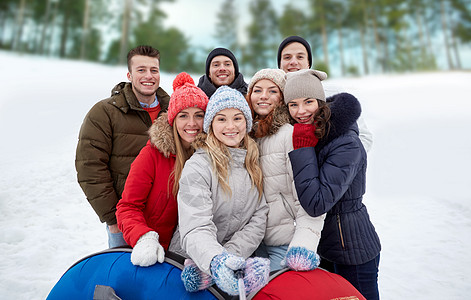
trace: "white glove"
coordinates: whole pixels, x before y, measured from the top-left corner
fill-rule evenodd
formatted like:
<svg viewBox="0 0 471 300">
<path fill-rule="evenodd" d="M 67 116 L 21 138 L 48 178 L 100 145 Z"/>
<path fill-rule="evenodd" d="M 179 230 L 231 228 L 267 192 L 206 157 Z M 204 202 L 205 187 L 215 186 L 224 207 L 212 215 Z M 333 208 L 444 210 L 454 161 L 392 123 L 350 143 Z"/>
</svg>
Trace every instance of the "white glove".
<svg viewBox="0 0 471 300">
<path fill-rule="evenodd" d="M 159 240 L 159 236 L 157 232 L 153 231 L 150 231 L 145 234 L 141 236 L 134 247 L 132 251 L 131 257 L 131 261 L 133 265 L 145 267 L 150 266 L 154 264 L 158 261 L 160 263 L 164 262 L 165 253 L 164 248 L 160 245 Z"/>
</svg>

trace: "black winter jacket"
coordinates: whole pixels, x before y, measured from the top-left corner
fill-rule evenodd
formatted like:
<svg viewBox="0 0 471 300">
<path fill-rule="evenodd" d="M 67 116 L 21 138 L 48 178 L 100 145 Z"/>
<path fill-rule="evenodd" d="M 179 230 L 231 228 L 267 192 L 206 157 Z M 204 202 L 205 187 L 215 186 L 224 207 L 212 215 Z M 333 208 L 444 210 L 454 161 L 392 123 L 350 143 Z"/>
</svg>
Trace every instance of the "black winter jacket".
<svg viewBox="0 0 471 300">
<path fill-rule="evenodd" d="M 379 238 L 370 220 L 366 207 L 361 201 L 366 188 L 366 177 L 367 157 L 366 152 L 358 136 L 358 129 L 356 121 L 361 113 L 361 105 L 355 97 L 345 92 L 331 97 L 327 100 L 331 109 L 330 130 L 328 134 L 318 142 L 315 148 L 311 147 L 300 148 L 289 153 L 292 166 L 296 190 L 301 204 L 308 214 L 315 217 L 327 212 L 318 250 L 319 255 L 323 258 L 338 264 L 353 265 L 362 264 L 371 260 L 377 256 L 381 249 Z"/>
<path fill-rule="evenodd" d="M 198 87 L 203 90 L 206 95 L 207 95 L 209 99 L 214 93 L 217 89 L 217 88 L 212 82 L 208 76 L 204 75 L 202 76 L 201 76 L 198 83 Z M 248 85 L 245 81 L 242 74 L 240 72 L 239 74 L 229 86 L 230 87 L 237 90 L 243 94 L 245 96 L 247 93 L 247 89 Z"/>
</svg>

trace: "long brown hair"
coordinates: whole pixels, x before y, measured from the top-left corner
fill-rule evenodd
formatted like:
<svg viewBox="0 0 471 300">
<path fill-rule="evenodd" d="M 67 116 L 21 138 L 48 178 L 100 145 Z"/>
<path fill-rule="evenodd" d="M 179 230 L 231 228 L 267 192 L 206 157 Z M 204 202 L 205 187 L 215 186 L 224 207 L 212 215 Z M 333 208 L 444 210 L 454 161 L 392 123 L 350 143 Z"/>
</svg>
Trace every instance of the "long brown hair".
<svg viewBox="0 0 471 300">
<path fill-rule="evenodd" d="M 177 130 L 177 126 L 175 126 L 175 120 L 174 122 L 174 126 L 172 126 L 173 130 L 173 135 L 175 143 L 175 147 L 176 151 L 175 156 L 176 156 L 174 168 L 172 172 L 171 176 L 173 176 L 174 181 L 172 191 L 173 195 L 176 196 L 178 192 L 179 188 L 179 182 L 185 162 L 189 159 L 194 152 L 194 150 L 191 146 L 187 151 L 182 145 L 180 137 Z"/>
<path fill-rule="evenodd" d="M 331 112 L 330 108 L 325 101 L 319 100 L 316 99 L 318 104 L 318 108 L 315 113 L 314 116 L 314 123 L 316 128 L 315 131 L 315 136 L 319 139 L 320 139 L 327 135 L 330 129 L 330 122 Z"/>
<path fill-rule="evenodd" d="M 252 104 L 251 99 L 251 95 L 253 91 L 252 89 L 246 96 L 247 101 L 251 110 L 253 118 L 253 123 L 256 124 L 250 134 L 251 137 L 257 138 L 261 138 L 269 134 L 271 128 L 273 123 L 274 118 L 274 114 L 276 107 L 268 114 L 262 119 L 255 111 Z M 282 92 L 280 92 L 280 101 L 278 105 L 283 105 L 284 101 Z"/>
</svg>

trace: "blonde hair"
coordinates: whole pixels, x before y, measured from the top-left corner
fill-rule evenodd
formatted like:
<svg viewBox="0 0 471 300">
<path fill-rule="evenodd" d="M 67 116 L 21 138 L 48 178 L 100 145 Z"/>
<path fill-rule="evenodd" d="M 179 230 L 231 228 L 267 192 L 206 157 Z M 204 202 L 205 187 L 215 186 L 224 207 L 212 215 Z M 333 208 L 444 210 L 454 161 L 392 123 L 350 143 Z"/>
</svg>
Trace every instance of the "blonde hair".
<svg viewBox="0 0 471 300">
<path fill-rule="evenodd" d="M 176 196 L 178 192 L 179 188 L 179 182 L 185 162 L 189 159 L 194 152 L 194 150 L 191 146 L 187 151 L 182 144 L 176 126 L 172 126 L 173 130 L 173 136 L 175 144 L 176 156 L 175 162 L 174 169 L 171 174 L 171 178 L 173 176 L 174 181 L 172 191 L 173 195 Z"/>
<path fill-rule="evenodd" d="M 212 130 L 212 126 L 210 126 L 208 134 L 206 138 L 204 148 L 211 160 L 212 168 L 217 174 L 218 181 L 224 191 L 231 195 L 233 194 L 228 183 L 228 173 L 231 156 L 227 146 L 217 139 Z M 259 195 L 259 200 L 261 199 L 263 191 L 263 180 L 262 171 L 259 164 L 259 150 L 255 141 L 246 133 L 243 139 L 242 139 L 240 147 L 247 150 L 247 152 L 244 165 L 248 172 L 252 182 L 252 186 L 257 188 Z"/>
</svg>

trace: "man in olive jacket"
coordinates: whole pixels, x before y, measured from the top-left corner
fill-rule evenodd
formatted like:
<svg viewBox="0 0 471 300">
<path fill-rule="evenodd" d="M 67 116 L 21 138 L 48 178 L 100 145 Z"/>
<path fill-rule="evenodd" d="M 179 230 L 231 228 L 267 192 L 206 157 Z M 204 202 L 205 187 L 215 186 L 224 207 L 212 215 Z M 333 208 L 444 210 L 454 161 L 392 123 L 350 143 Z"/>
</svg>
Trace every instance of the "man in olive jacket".
<svg viewBox="0 0 471 300">
<path fill-rule="evenodd" d="M 99 217 L 100 221 L 107 223 L 108 241 L 110 248 L 126 245 L 121 233 L 118 228 L 115 213 L 117 204 L 122 194 L 131 163 L 145 145 L 148 139 L 147 131 L 159 114 L 168 108 L 169 96 L 160 86 L 160 54 L 158 50 L 148 46 L 139 46 L 128 52 L 128 70 L 127 77 L 130 82 L 121 82 L 113 88 L 111 97 L 98 102 L 91 109 L 86 116 L 80 130 L 75 163 L 78 181 L 89 202 Z"/>
</svg>

